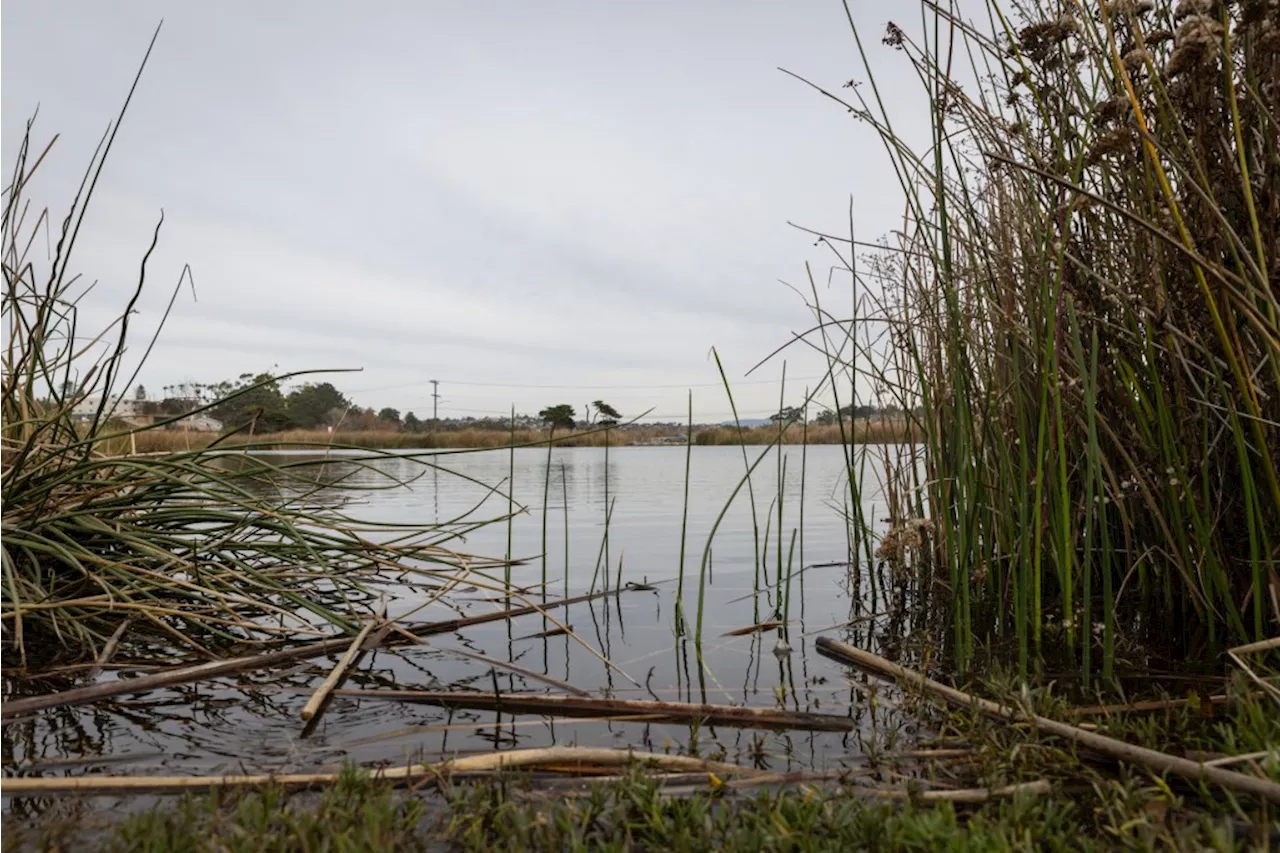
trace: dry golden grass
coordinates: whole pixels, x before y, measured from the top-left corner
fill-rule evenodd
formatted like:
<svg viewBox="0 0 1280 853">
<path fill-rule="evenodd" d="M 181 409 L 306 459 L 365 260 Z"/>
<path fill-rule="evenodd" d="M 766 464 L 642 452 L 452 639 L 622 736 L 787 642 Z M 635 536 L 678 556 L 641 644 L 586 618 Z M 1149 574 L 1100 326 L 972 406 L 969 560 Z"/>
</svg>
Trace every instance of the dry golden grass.
<svg viewBox="0 0 1280 853">
<path fill-rule="evenodd" d="M 230 447 L 248 444 L 283 446 L 326 445 L 381 449 L 492 448 L 509 446 L 513 437 L 507 430 L 465 429 L 453 431 L 404 432 L 386 431 L 345 431 L 330 433 L 323 430 L 295 430 L 258 436 L 237 435 L 224 438 L 222 444 Z M 555 435 L 557 445 L 569 447 L 598 446 L 632 446 L 653 443 L 665 438 L 682 437 L 684 431 L 663 427 L 641 427 L 622 430 L 560 432 Z M 217 434 L 174 430 L 146 430 L 133 436 L 134 446 L 112 448 L 118 452 L 154 453 L 192 450 L 207 447 L 218 438 Z M 776 426 L 745 427 L 740 433 L 733 427 L 695 427 L 694 442 L 699 445 L 768 444 L 777 439 Z M 845 426 L 845 435 L 852 433 L 854 441 L 860 443 L 893 443 L 905 440 L 907 426 L 904 420 L 871 420 Z M 839 444 L 842 440 L 841 430 L 834 425 L 808 427 L 806 440 L 811 444 Z M 542 430 L 516 430 L 513 436 L 517 446 L 545 441 L 549 434 Z M 784 444 L 799 444 L 806 437 L 800 426 L 792 426 L 783 437 Z"/>
<path fill-rule="evenodd" d="M 810 425 L 806 430 L 800 425 L 791 426 L 783 436 L 782 444 L 840 444 L 849 441 L 860 444 L 886 444 L 906 441 L 908 437 L 908 422 L 904 419 L 856 420 L 851 426 L 848 422 L 842 428 L 837 425 Z M 740 432 L 736 427 L 722 426 L 696 430 L 694 440 L 697 445 L 724 445 L 742 443 L 752 445 L 766 445 L 778 440 L 778 430 L 775 425 L 744 427 Z"/>
<path fill-rule="evenodd" d="M 465 429 L 446 431 L 402 432 L 387 430 L 338 431 L 331 433 L 325 430 L 293 430 L 253 436 L 246 434 L 230 436 L 221 441 L 225 446 L 262 445 L 284 446 L 323 445 L 385 449 L 485 448 L 509 446 L 514 438 L 515 445 L 533 444 L 547 440 L 548 432 L 539 430 L 516 430 L 514 434 L 507 430 Z M 212 433 L 186 433 L 179 431 L 154 431 L 137 436 L 138 452 L 168 451 L 207 446 L 218 438 Z M 604 446 L 606 439 L 604 432 L 557 432 L 556 443 L 561 446 Z M 612 431 L 608 442 L 616 446 L 650 439 L 659 435 L 668 435 L 670 430 Z"/>
</svg>

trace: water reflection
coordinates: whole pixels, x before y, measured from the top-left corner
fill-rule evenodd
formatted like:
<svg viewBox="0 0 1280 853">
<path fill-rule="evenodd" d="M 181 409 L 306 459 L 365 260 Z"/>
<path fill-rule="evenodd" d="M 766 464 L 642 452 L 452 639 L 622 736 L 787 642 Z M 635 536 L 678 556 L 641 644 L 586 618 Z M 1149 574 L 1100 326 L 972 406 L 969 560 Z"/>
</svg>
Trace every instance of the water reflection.
<svg viewBox="0 0 1280 853">
<path fill-rule="evenodd" d="M 799 448 L 789 448 L 780 465 L 760 465 L 752 482 L 760 514 L 755 525 L 745 498 L 727 507 L 712 545 L 702 648 L 675 631 L 675 593 L 680 566 L 685 450 L 678 448 L 611 448 L 607 463 L 600 448 L 531 450 L 506 451 L 432 457 L 433 468 L 393 454 L 371 465 L 332 456 L 303 483 L 295 475 L 300 454 L 271 454 L 268 465 L 230 454 L 221 463 L 242 472 L 259 488 L 293 493 L 386 524 L 449 525 L 451 547 L 477 554 L 518 556 L 511 580 L 553 598 L 607 585 L 619 594 L 573 605 L 553 616 L 573 633 L 543 634 L 555 626 L 536 616 L 475 626 L 416 645 L 379 649 L 365 656 L 347 687 L 554 693 L 542 681 L 447 652 L 449 646 L 512 663 L 605 697 L 732 704 L 849 715 L 858 726 L 852 733 L 761 731 L 647 721 L 543 718 L 337 696 L 305 738 L 298 712 L 332 665 L 331 659 L 176 687 L 91 706 L 61 709 L 3 726 L 5 775 L 172 774 L 296 772 L 333 767 L 346 759 L 371 764 L 549 743 L 619 745 L 711 755 L 772 770 L 829 769 L 857 761 L 864 743 L 903 728 L 891 702 L 869 705 L 865 681 L 812 651 L 814 635 L 824 632 L 861 647 L 911 657 L 919 637 L 939 644 L 946 634 L 926 621 L 916 587 L 872 566 L 847 564 L 855 550 L 840 510 L 848 493 L 842 448 L 809 447 L 800 481 Z M 744 471 L 740 448 L 698 448 L 692 454 L 684 605 L 687 614 L 695 604 L 701 549 Z M 482 588 L 425 607 L 416 619 L 440 619 L 502 610 L 502 598 Z M 399 612 L 424 606 L 439 584 L 408 574 L 385 579 Z M 36 682 L 5 679 L 5 698 L 74 686 L 73 678 Z M 773 616 L 786 622 L 778 628 L 737 636 L 722 635 Z M 887 516 L 874 489 L 865 491 L 867 517 Z M 474 527 L 475 518 L 506 518 L 511 506 L 518 511 L 509 523 Z M 550 590 L 541 587 L 544 561 Z M 651 589 L 622 589 L 642 581 Z M 770 549 L 759 560 L 757 541 Z"/>
</svg>

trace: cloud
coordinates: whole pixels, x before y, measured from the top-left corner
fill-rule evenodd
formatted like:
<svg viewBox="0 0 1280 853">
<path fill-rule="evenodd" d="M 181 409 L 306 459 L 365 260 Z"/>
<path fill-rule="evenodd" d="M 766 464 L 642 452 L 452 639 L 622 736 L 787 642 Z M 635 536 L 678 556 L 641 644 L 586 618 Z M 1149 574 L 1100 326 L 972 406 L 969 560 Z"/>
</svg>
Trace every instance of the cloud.
<svg viewBox="0 0 1280 853">
<path fill-rule="evenodd" d="M 344 3 L 101 4 L 84 0 L 68 4 L 8 3 L 3 34 L 3 154 L 11 164 L 25 119 L 39 102 L 43 132 L 63 134 L 32 191 L 56 208 L 69 198 L 85 161 L 118 106 L 156 20 L 167 19 L 105 174 L 73 266 L 98 285 L 83 305 L 87 327 L 105 323 L 124 302 L 161 208 L 167 217 L 135 328 L 142 337 L 152 330 L 185 263 L 194 270 L 199 301 L 182 296 L 143 380 L 156 387 L 186 379 L 212 380 L 271 367 L 360 366 L 361 403 L 402 407 L 425 377 L 484 383 L 454 396 L 476 411 L 536 406 L 551 385 L 596 385 L 683 408 L 682 396 L 649 386 L 715 383 L 718 377 L 706 353 L 715 345 L 736 375 L 810 322 L 800 301 L 777 279 L 802 279 L 806 259 L 824 274 L 830 258 L 786 219 L 843 230 L 851 192 L 859 234 L 871 239 L 894 226 L 902 201 L 871 131 L 775 69 L 784 64 L 834 88 L 854 73 L 843 10 L 771 3 L 509 5 L 387 3 L 361 10 Z M 740 403 L 755 411 L 777 407 L 776 389 L 747 384 Z M 820 358 L 797 349 L 788 354 L 792 376 L 820 373 Z M 910 81 L 908 67 L 886 65 L 886 88 Z"/>
</svg>

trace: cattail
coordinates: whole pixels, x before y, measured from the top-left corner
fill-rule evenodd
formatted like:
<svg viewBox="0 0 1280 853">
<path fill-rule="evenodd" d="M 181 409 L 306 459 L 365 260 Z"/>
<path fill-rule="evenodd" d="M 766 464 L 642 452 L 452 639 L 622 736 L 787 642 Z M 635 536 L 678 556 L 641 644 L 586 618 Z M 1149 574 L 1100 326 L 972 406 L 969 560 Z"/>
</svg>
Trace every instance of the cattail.
<svg viewBox="0 0 1280 853">
<path fill-rule="evenodd" d="M 1131 131 L 1126 128 L 1122 128 L 1101 136 L 1090 150 L 1086 158 L 1086 163 L 1092 166 L 1108 156 L 1132 150 L 1135 140 Z"/>
<path fill-rule="evenodd" d="M 1206 15 L 1195 15 L 1185 19 L 1179 28 L 1175 37 L 1173 51 L 1166 66 L 1166 73 L 1172 78 L 1216 57 L 1219 50 L 1224 27 L 1216 20 Z M 1184 5 L 1203 2 L 1203 0 L 1184 0 Z"/>
<path fill-rule="evenodd" d="M 1125 55 L 1122 61 L 1130 73 L 1135 72 L 1145 67 L 1147 61 L 1151 60 L 1151 55 L 1144 49 L 1140 48 L 1136 48 Z"/>
<path fill-rule="evenodd" d="M 1155 6 L 1153 0 L 1114 0 L 1103 4 L 1103 10 L 1107 17 L 1113 19 L 1131 13 L 1135 16 L 1142 16 L 1154 10 Z"/>
<path fill-rule="evenodd" d="M 1214 4 L 1214 0 L 1181 0 L 1176 9 L 1173 17 L 1175 22 L 1188 17 L 1199 16 L 1209 16 L 1213 10 Z"/>
<path fill-rule="evenodd" d="M 1127 114 L 1129 107 L 1129 101 L 1127 95 L 1119 94 L 1098 103 L 1094 109 L 1095 120 L 1099 124 L 1105 124 L 1116 120 Z"/>
</svg>

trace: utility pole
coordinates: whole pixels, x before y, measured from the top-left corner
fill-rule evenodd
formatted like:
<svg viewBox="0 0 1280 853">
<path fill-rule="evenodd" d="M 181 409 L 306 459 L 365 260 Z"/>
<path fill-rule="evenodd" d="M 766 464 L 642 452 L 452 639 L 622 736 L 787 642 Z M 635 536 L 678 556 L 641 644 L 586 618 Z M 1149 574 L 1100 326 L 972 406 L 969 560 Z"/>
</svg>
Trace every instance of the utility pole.
<svg viewBox="0 0 1280 853">
<path fill-rule="evenodd" d="M 433 421 L 438 421 L 438 402 L 439 398 L 438 389 L 439 382 L 434 379 L 430 381 L 433 386 L 433 391 L 432 395 L 433 401 Z"/>
</svg>

